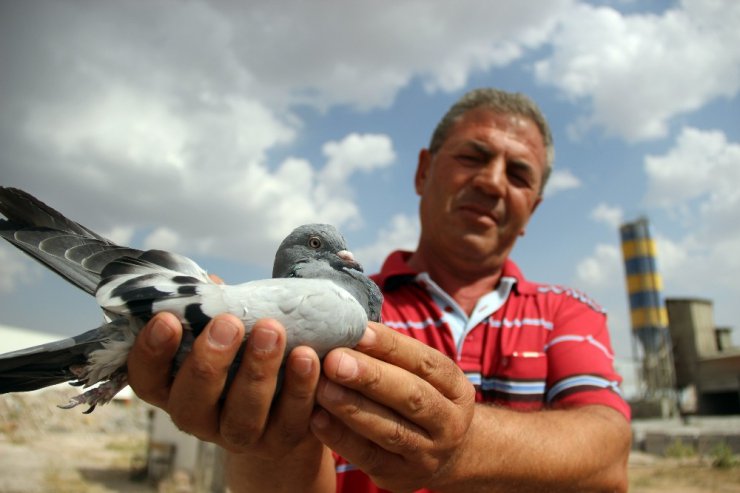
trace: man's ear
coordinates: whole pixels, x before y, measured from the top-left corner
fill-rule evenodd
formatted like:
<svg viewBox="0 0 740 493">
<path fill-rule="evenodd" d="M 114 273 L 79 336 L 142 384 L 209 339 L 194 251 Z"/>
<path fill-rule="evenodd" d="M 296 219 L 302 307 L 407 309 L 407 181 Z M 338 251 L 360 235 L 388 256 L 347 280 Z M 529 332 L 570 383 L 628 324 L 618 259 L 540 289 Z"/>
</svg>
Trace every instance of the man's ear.
<svg viewBox="0 0 740 493">
<path fill-rule="evenodd" d="M 417 167 L 414 180 L 416 193 L 421 196 L 431 164 L 432 156 L 428 149 L 424 148 L 419 151 Z"/>
<path fill-rule="evenodd" d="M 541 194 L 535 201 L 530 212 L 530 217 L 534 214 L 539 205 L 543 200 L 543 196 Z"/>
<path fill-rule="evenodd" d="M 535 201 L 533 205 L 532 206 L 527 224 L 529 223 L 529 220 L 535 212 L 539 205 L 542 201 L 544 196 L 540 195 Z M 524 236 L 526 232 L 526 227 L 527 226 L 523 227 L 519 234 L 520 236 Z"/>
</svg>

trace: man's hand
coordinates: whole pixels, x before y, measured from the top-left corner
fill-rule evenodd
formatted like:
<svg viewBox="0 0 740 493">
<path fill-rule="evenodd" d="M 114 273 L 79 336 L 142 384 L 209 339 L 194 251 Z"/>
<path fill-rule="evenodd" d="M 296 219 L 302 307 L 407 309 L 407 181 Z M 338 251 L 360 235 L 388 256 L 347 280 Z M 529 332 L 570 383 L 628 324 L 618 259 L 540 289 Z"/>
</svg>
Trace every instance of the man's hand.
<svg viewBox="0 0 740 493">
<path fill-rule="evenodd" d="M 626 463 L 630 447 L 630 428 L 626 419 L 616 410 L 600 405 L 526 413 L 474 403 L 474 389 L 457 365 L 439 352 L 379 324 L 372 324 L 356 350 L 340 348 L 329 353 L 323 362 L 324 374 L 319 383 L 317 401 L 323 409 L 314 414 L 310 425 L 319 439 L 366 473 L 381 487 L 394 491 L 413 491 L 423 487 L 441 491 L 585 491 L 626 491 Z"/>
<path fill-rule="evenodd" d="M 311 424 L 316 436 L 331 448 L 368 474 L 378 486 L 395 491 L 411 491 L 423 487 L 432 487 L 444 478 L 446 470 L 452 465 L 467 436 L 474 410 L 475 394 L 474 388 L 457 365 L 441 353 L 411 338 L 402 335 L 380 324 L 372 323 L 355 350 L 342 348 L 331 351 L 324 360 L 324 376 L 319 385 L 318 402 L 324 409 L 315 414 Z"/>
<path fill-rule="evenodd" d="M 140 398 L 167 411 L 178 428 L 203 440 L 213 442 L 232 452 L 229 461 L 239 477 L 234 481 L 243 484 L 264 484 L 279 477 L 284 485 L 290 485 L 289 478 L 273 474 L 261 464 L 274 464 L 293 459 L 307 470 L 292 470 L 296 477 L 301 475 L 316 476 L 329 454 L 311 433 L 309 426 L 320 370 L 320 364 L 316 353 L 308 347 L 297 347 L 287 358 L 283 384 L 278 402 L 273 402 L 286 341 L 284 328 L 274 320 L 261 320 L 256 323 L 248 339 L 241 363 L 223 400 L 222 396 L 231 363 L 237 355 L 244 336 L 244 327 L 240 320 L 230 315 L 221 315 L 213 319 L 199 336 L 173 379 L 171 375 L 172 362 L 182 337 L 182 326 L 172 314 L 162 313 L 155 316 L 139 335 L 128 359 L 129 383 Z M 313 480 L 304 476 L 298 480 L 305 486 Z"/>
</svg>

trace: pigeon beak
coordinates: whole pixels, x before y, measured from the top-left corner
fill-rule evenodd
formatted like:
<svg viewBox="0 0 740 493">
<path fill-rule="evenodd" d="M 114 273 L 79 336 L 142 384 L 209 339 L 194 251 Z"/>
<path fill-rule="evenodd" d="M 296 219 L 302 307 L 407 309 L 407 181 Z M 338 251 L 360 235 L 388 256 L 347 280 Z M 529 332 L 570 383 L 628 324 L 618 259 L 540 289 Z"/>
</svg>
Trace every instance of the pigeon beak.
<svg viewBox="0 0 740 493">
<path fill-rule="evenodd" d="M 335 253 L 342 260 L 345 265 L 358 271 L 363 272 L 362 266 L 356 261 L 353 255 L 350 251 L 346 250 L 342 250 Z"/>
</svg>

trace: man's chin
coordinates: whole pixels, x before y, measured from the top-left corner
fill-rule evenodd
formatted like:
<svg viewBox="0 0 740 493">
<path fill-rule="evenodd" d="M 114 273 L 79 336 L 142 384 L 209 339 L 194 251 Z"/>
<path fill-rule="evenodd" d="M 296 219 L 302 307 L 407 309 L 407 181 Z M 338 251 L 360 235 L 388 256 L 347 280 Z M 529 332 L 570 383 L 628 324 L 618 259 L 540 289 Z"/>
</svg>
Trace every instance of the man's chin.
<svg viewBox="0 0 740 493">
<path fill-rule="evenodd" d="M 496 258 L 504 258 L 513 247 L 517 236 L 502 238 L 497 234 L 497 228 L 493 228 L 488 230 L 482 231 L 468 230 L 457 238 L 460 246 L 460 253 L 470 258 L 478 258 L 482 262 Z"/>
</svg>

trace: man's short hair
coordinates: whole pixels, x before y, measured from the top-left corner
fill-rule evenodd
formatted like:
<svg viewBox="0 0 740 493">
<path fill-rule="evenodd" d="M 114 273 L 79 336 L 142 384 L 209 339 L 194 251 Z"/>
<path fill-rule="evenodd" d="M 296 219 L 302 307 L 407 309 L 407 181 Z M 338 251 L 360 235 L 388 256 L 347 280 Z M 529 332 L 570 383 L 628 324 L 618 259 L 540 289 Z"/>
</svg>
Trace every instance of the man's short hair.
<svg viewBox="0 0 740 493">
<path fill-rule="evenodd" d="M 429 151 L 433 154 L 438 151 L 447 137 L 450 130 L 459 119 L 470 110 L 481 108 L 489 109 L 497 113 L 517 115 L 530 119 L 536 124 L 542 136 L 546 151 L 546 164 L 540 193 L 542 193 L 551 172 L 554 161 L 554 146 L 550 128 L 543 114 L 535 102 L 527 96 L 521 93 L 513 93 L 493 88 L 478 88 L 470 91 L 465 94 L 450 108 L 437 125 L 433 133 L 429 146 Z"/>
</svg>

